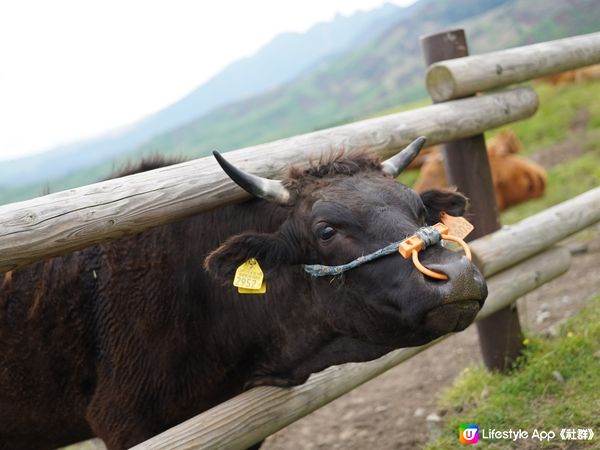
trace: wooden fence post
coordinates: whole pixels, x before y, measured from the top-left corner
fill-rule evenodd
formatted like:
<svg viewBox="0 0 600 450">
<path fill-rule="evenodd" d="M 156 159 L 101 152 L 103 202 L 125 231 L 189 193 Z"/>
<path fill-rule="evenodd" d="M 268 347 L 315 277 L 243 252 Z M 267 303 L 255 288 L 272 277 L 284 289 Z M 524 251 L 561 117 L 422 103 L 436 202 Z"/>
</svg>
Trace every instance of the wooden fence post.
<svg viewBox="0 0 600 450">
<path fill-rule="evenodd" d="M 500 228 L 494 190 L 485 142 L 483 134 L 473 136 L 444 144 L 445 167 L 449 183 L 458 187 L 459 190 L 469 197 L 471 205 L 472 220 L 476 228 L 468 240 L 472 240 L 490 233 Z M 516 304 L 501 310 L 477 324 L 483 358 L 488 369 L 503 371 L 509 368 L 522 349 L 522 334 Z M 439 61 L 468 56 L 468 47 L 464 30 L 456 29 L 421 37 L 422 52 L 427 66 Z"/>
</svg>

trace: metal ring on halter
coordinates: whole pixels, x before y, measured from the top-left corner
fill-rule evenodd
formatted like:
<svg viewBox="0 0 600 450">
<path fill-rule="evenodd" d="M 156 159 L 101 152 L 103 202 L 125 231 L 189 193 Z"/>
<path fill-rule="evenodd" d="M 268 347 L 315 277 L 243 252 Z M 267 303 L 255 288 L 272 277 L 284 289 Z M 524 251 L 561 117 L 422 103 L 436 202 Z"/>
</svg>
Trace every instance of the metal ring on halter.
<svg viewBox="0 0 600 450">
<path fill-rule="evenodd" d="M 436 272 L 424 266 L 419 260 L 418 256 L 418 252 L 415 248 L 412 252 L 412 259 L 413 263 L 418 270 L 425 275 L 436 279 L 445 280 L 449 279 L 447 275 L 442 273 Z M 461 246 L 465 253 L 467 259 L 471 260 L 471 253 L 470 249 L 466 243 L 461 239 L 457 237 L 448 234 L 444 234 L 440 237 L 443 239 L 452 241 L 457 243 Z"/>
</svg>

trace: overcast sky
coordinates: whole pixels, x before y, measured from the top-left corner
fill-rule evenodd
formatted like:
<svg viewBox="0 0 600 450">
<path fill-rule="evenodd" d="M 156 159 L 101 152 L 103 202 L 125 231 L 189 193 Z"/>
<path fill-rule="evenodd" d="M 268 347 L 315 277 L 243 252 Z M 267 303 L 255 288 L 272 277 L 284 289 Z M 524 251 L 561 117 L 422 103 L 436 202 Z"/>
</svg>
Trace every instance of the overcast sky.
<svg viewBox="0 0 600 450">
<path fill-rule="evenodd" d="M 20 157 L 128 124 L 177 100 L 214 75 L 231 61 L 254 53 L 279 33 L 288 31 L 303 32 L 316 22 L 332 20 L 337 12 L 347 15 L 359 10 L 369 10 L 383 4 L 385 0 L 305 0 L 301 2 L 270 0 L 212 0 L 1 0 L 0 5 L 0 160 Z M 392 0 L 396 4 L 411 4 L 416 0 Z"/>
</svg>

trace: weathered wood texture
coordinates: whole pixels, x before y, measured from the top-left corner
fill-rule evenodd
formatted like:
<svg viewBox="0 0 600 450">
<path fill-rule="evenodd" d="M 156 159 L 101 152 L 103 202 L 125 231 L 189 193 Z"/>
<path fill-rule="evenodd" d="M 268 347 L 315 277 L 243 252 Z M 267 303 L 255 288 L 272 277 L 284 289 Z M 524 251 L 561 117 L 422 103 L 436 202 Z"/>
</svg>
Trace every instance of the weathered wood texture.
<svg viewBox="0 0 600 450">
<path fill-rule="evenodd" d="M 22 202 L 0 206 L 0 272 L 4 272 L 33 262 L 134 233 L 245 198 L 246 194 L 227 177 L 212 158 L 203 158 L 181 164 L 57 193 Z M 261 176 L 272 177 L 281 176 L 290 164 L 304 164 L 325 154 L 363 148 L 375 150 L 384 156 L 389 156 L 419 135 L 426 135 L 430 145 L 474 134 L 531 116 L 537 110 L 538 100 L 536 94 L 530 89 L 516 89 L 486 96 L 435 105 L 298 136 L 227 153 L 227 158 L 244 169 Z"/>
<path fill-rule="evenodd" d="M 495 189 L 493 183 L 484 136 L 481 134 L 454 140 L 444 144 L 443 148 L 446 174 L 450 185 L 457 186 L 458 190 L 466 195 L 470 201 L 470 209 L 475 229 L 469 237 L 469 241 L 497 230 L 500 226 L 496 204 Z M 428 35 L 421 38 L 421 45 L 427 67 L 441 60 L 452 60 L 468 55 L 468 47 L 464 30 L 458 29 Z"/>
<path fill-rule="evenodd" d="M 449 183 L 455 186 L 469 198 L 473 216 L 472 221 L 475 226 L 474 232 L 469 237 L 469 241 L 493 232 L 500 228 L 495 191 L 484 136 L 481 134 L 445 143 L 444 151 L 445 170 Z M 511 310 L 502 310 L 477 324 L 481 352 L 487 369 L 503 372 L 509 370 L 513 362 L 519 355 L 523 347 L 522 343 L 523 339 L 518 313 L 515 308 Z M 469 55 L 468 45 L 464 29 L 455 29 L 433 34 L 421 38 L 421 44 L 426 64 L 430 66 L 441 61 L 459 59 Z"/>
<path fill-rule="evenodd" d="M 498 273 L 487 280 L 489 295 L 484 306 L 478 315 L 476 320 L 481 320 L 510 305 L 519 298 L 569 270 L 571 262 L 571 255 L 568 249 L 558 246 L 550 248 L 503 271 Z"/>
<path fill-rule="evenodd" d="M 431 97 L 436 101 L 444 101 L 467 96 L 474 93 L 509 85 L 539 77 L 593 64 L 600 63 L 600 32 L 573 37 L 461 58 L 436 63 L 428 68 L 426 75 L 426 85 Z"/>
<path fill-rule="evenodd" d="M 600 221 L 600 186 L 565 202 L 545 210 L 514 225 L 506 226 L 494 233 L 479 239 L 471 243 L 471 248 L 474 260 L 484 275 L 488 277 L 539 252 L 574 233 Z"/>
<path fill-rule="evenodd" d="M 270 435 L 338 397 L 413 356 L 441 341 L 444 337 L 420 347 L 397 350 L 371 362 L 357 364 L 353 363 L 330 367 L 322 372 L 312 375 L 305 384 L 289 389 L 270 387 L 255 388 L 225 402 L 134 447 L 135 450 L 198 449 L 244 449 Z M 477 320 L 488 316 L 512 303 L 519 297 L 567 271 L 570 263 L 570 253 L 562 248 L 553 248 L 488 280 L 489 296 Z"/>
</svg>

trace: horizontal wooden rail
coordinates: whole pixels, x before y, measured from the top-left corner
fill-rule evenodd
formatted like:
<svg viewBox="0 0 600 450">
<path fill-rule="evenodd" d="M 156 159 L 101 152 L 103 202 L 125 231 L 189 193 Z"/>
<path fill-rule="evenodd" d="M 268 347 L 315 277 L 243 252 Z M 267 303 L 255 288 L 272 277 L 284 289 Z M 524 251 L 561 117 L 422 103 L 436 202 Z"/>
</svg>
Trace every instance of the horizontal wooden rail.
<svg viewBox="0 0 600 450">
<path fill-rule="evenodd" d="M 488 277 L 543 250 L 574 233 L 600 221 L 600 186 L 567 201 L 545 210 L 514 225 L 504 227 L 496 232 L 473 241 L 471 245 L 474 260 L 484 275 Z"/>
<path fill-rule="evenodd" d="M 437 62 L 428 68 L 426 76 L 426 86 L 431 97 L 437 102 L 464 97 L 471 94 L 512 84 L 584 66 L 600 63 L 600 32 L 572 37 L 478 55 Z"/>
<path fill-rule="evenodd" d="M 0 206 L 0 273 L 44 259 L 105 241 L 136 233 L 152 227 L 170 222 L 245 198 L 246 194 L 228 179 L 212 158 L 204 158 L 172 166 L 52 194 L 27 201 Z M 230 152 L 227 157 L 242 168 L 258 175 L 270 177 L 281 176 L 290 164 L 306 164 L 308 160 L 332 153 L 345 152 L 360 148 L 372 149 L 385 156 L 390 155 L 419 135 L 427 135 L 429 145 L 481 133 L 488 129 L 531 116 L 537 110 L 538 98 L 532 90 L 522 88 L 422 108 L 358 122 Z"/>
<path fill-rule="evenodd" d="M 245 449 L 338 397 L 446 338 L 446 336 L 423 346 L 397 350 L 371 362 L 357 364 L 353 363 L 330 367 L 322 372 L 312 375 L 305 384 L 289 389 L 273 387 L 260 387 L 252 389 L 172 428 L 132 448 L 136 450 L 160 450 L 175 449 L 180 450 L 203 449 Z M 570 264 L 570 253 L 562 248 L 552 248 L 535 257 L 509 269 L 488 280 L 489 297 L 476 320 L 483 318 L 507 306 L 521 296 L 567 271 Z"/>
</svg>

